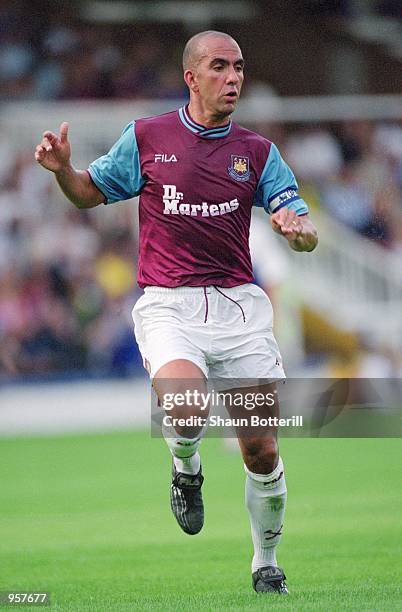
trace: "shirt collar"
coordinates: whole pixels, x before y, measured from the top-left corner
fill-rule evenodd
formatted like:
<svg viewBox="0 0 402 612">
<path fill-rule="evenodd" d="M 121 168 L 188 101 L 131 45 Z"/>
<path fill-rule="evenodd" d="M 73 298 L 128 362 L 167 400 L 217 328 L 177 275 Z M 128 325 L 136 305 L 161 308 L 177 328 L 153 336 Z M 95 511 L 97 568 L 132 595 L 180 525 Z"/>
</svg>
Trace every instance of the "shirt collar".
<svg viewBox="0 0 402 612">
<path fill-rule="evenodd" d="M 214 128 L 207 128 L 197 123 L 190 117 L 187 106 L 183 106 L 178 111 L 180 119 L 184 126 L 192 132 L 197 135 L 201 137 L 208 138 L 220 138 L 228 135 L 231 129 L 232 123 L 230 120 L 226 125 L 220 127 Z"/>
</svg>

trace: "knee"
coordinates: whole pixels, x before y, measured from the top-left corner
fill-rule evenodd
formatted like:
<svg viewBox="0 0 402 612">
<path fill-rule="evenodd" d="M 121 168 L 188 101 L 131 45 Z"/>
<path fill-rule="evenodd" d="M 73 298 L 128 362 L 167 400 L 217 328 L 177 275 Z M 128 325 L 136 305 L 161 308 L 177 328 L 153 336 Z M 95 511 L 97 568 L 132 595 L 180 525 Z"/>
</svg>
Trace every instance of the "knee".
<svg viewBox="0 0 402 612">
<path fill-rule="evenodd" d="M 277 464 L 279 455 L 278 452 L 278 445 L 277 441 L 273 436 L 268 438 L 260 439 L 253 439 L 246 442 L 243 441 L 243 455 L 244 463 L 251 472 L 258 474 L 269 474 L 274 470 Z"/>
</svg>

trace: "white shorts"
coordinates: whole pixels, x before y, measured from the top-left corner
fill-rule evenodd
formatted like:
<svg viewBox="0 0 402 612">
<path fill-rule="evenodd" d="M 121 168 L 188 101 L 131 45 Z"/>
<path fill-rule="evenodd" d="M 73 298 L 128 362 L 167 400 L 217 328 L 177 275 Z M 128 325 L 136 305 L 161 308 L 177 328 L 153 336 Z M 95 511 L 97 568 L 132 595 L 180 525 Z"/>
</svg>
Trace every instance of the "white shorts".
<svg viewBox="0 0 402 612">
<path fill-rule="evenodd" d="M 248 283 L 233 288 L 209 287 L 180 287 L 176 288 L 148 287 L 136 303 L 132 313 L 136 337 L 143 359 L 144 364 L 152 379 L 162 366 L 173 360 L 186 359 L 196 364 L 208 379 L 280 379 L 285 377 L 278 346 L 272 332 L 273 314 L 271 303 L 263 290 L 254 284 Z"/>
</svg>

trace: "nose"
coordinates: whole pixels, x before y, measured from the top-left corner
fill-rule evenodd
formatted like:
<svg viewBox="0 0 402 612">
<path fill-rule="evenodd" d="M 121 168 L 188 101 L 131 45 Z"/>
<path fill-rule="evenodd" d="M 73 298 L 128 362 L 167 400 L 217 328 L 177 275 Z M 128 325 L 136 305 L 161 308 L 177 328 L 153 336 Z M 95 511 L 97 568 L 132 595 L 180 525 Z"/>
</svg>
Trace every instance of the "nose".
<svg viewBox="0 0 402 612">
<path fill-rule="evenodd" d="M 229 68 L 226 81 L 228 85 L 229 84 L 238 84 L 240 80 L 239 75 L 239 74 L 235 69 L 233 66 Z"/>
</svg>

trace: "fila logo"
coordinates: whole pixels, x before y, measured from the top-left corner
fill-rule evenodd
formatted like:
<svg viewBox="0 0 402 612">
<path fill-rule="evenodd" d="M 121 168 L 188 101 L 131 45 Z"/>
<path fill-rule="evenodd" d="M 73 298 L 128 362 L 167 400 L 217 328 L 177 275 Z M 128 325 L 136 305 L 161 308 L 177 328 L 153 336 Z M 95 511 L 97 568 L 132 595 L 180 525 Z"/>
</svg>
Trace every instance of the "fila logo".
<svg viewBox="0 0 402 612">
<path fill-rule="evenodd" d="M 163 153 L 165 154 L 155 154 L 154 161 L 157 162 L 169 163 L 170 162 L 176 162 L 178 161 L 175 155 L 173 154 L 169 156 L 170 155 Z"/>
</svg>

